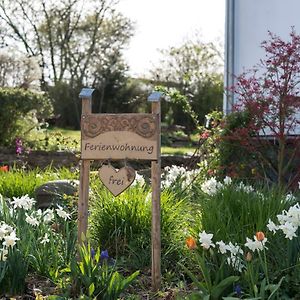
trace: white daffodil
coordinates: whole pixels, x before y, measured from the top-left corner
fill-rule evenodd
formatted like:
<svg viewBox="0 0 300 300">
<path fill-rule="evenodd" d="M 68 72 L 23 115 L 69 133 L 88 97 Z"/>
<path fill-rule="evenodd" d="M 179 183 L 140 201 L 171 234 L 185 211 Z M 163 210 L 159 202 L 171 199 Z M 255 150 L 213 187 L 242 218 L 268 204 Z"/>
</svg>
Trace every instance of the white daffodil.
<svg viewBox="0 0 300 300">
<path fill-rule="evenodd" d="M 146 183 L 145 182 L 144 176 L 141 175 L 137 173 L 136 172 L 136 176 L 134 182 L 133 181 L 132 186 L 136 186 L 137 185 L 142 186 Z"/>
<path fill-rule="evenodd" d="M 39 218 L 41 218 L 43 214 L 43 213 L 41 209 L 38 209 L 36 212 L 36 216 Z"/>
<path fill-rule="evenodd" d="M 227 251 L 227 247 L 225 246 L 227 246 L 222 240 L 215 243 L 219 246 L 219 251 L 221 254 L 225 254 Z"/>
<path fill-rule="evenodd" d="M 285 198 L 286 201 L 291 202 L 295 201 L 296 199 L 296 198 L 293 194 L 289 193 L 288 193 Z"/>
<path fill-rule="evenodd" d="M 4 237 L 4 242 L 2 244 L 7 247 L 13 247 L 16 243 L 17 239 L 18 240 L 20 239 L 16 237 L 16 235 L 15 231 L 12 231 L 10 234 Z"/>
<path fill-rule="evenodd" d="M 250 185 L 246 185 L 242 182 L 239 182 L 241 183 L 237 186 L 237 190 L 244 191 L 246 193 L 250 193 L 254 192 L 254 188 Z"/>
<path fill-rule="evenodd" d="M 284 209 L 284 211 L 282 211 L 282 214 L 278 214 L 277 217 L 278 220 L 281 225 L 286 224 L 284 223 L 288 222 L 289 216 L 288 218 L 287 213 Z"/>
<path fill-rule="evenodd" d="M 40 243 L 44 245 L 50 242 L 49 238 L 48 233 L 45 233 L 44 237 L 42 237 Z"/>
<path fill-rule="evenodd" d="M 285 238 L 287 238 L 291 240 L 294 238 L 292 237 L 297 237 L 296 233 L 297 229 L 297 227 L 293 226 L 291 223 L 287 222 L 286 223 L 279 226 L 279 229 L 281 229 L 285 235 Z"/>
<path fill-rule="evenodd" d="M 13 231 L 13 228 L 5 223 L 1 223 L 0 228 L 0 239 L 1 241 L 4 237 L 5 236 L 9 234 Z"/>
<path fill-rule="evenodd" d="M 227 258 L 227 264 L 233 268 L 237 271 L 241 273 L 243 270 L 243 263 L 242 259 L 238 256 L 232 255 L 231 253 L 230 257 Z"/>
<path fill-rule="evenodd" d="M 276 225 L 275 224 L 275 223 L 269 219 L 267 226 L 267 227 L 271 233 L 272 232 L 274 233 L 280 228 Z"/>
<path fill-rule="evenodd" d="M 164 168 L 164 178 L 161 183 L 163 188 L 167 188 L 170 187 L 179 179 L 181 180 L 180 183 L 183 189 L 189 186 L 192 181 L 193 181 L 200 171 L 201 170 L 187 170 L 186 168 L 173 165 L 171 167 L 167 166 L 169 167 Z"/>
<path fill-rule="evenodd" d="M 66 221 L 68 219 L 70 219 L 70 214 L 65 211 L 64 211 L 62 207 L 58 205 L 58 208 L 56 210 L 58 216 L 62 218 Z"/>
<path fill-rule="evenodd" d="M 2 240 L 6 234 L 6 230 L 4 226 L 0 226 L 0 240 Z"/>
<path fill-rule="evenodd" d="M 262 239 L 264 240 L 259 241 L 256 236 L 254 236 L 254 240 L 252 240 L 247 237 L 246 240 L 245 246 L 249 248 L 252 252 L 258 251 L 256 252 L 261 251 L 265 248 L 267 249 L 265 245 L 267 241 L 267 238 Z"/>
<path fill-rule="evenodd" d="M 298 227 L 300 226 L 300 208 L 298 202 L 297 204 L 289 208 L 289 210 L 287 212 L 287 216 L 290 223 L 292 223 L 293 226 Z"/>
<path fill-rule="evenodd" d="M 14 209 L 19 208 L 23 208 L 21 209 L 27 210 L 31 209 L 33 205 L 34 205 L 36 201 L 32 198 L 31 198 L 27 195 L 20 197 L 13 197 L 13 201 L 11 203 L 14 207 Z"/>
<path fill-rule="evenodd" d="M 231 185 L 232 181 L 231 177 L 227 176 L 226 176 L 223 181 L 224 183 L 224 185 Z"/>
<path fill-rule="evenodd" d="M 184 179 L 182 183 L 182 187 L 185 188 L 187 187 L 193 182 L 200 172 L 200 169 L 196 169 L 198 170 L 193 170 L 187 171 L 185 172 Z"/>
<path fill-rule="evenodd" d="M 54 213 L 52 209 L 47 209 L 44 213 L 43 219 L 45 223 L 50 223 L 54 218 Z"/>
<path fill-rule="evenodd" d="M 239 245 L 235 244 L 235 245 L 230 242 L 227 246 L 226 244 L 226 249 L 232 254 L 230 255 L 236 256 L 240 254 L 243 254 L 243 251 Z"/>
<path fill-rule="evenodd" d="M 200 233 L 199 232 L 199 237 L 200 237 L 199 241 L 201 245 L 204 249 L 209 249 L 211 247 L 215 247 L 215 244 L 212 242 L 213 234 L 208 234 L 204 231 Z"/>
<path fill-rule="evenodd" d="M 33 226 L 37 226 L 39 225 L 39 221 L 34 217 L 30 216 L 26 214 L 26 218 L 25 221 L 29 224 Z"/>
<path fill-rule="evenodd" d="M 257 251 L 257 244 L 256 242 L 252 240 L 247 237 L 246 240 L 245 246 L 250 249 L 250 250 L 254 252 L 256 249 Z"/>
<path fill-rule="evenodd" d="M 223 186 L 222 183 L 218 182 L 215 177 L 213 177 L 201 184 L 201 190 L 205 193 L 209 195 L 215 195 L 218 191 Z"/>
</svg>

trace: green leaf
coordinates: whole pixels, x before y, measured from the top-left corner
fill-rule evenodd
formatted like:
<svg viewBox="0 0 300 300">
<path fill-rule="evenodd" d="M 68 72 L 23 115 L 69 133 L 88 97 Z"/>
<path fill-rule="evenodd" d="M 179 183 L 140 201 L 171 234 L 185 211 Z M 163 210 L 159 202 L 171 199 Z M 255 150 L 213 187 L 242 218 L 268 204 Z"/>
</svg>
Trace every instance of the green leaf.
<svg viewBox="0 0 300 300">
<path fill-rule="evenodd" d="M 95 290 L 95 284 L 93 283 L 89 286 L 88 290 L 89 296 L 92 296 Z"/>
<path fill-rule="evenodd" d="M 260 290 L 260 298 L 263 299 L 265 298 L 266 284 L 266 278 L 264 278 L 261 283 Z"/>
<path fill-rule="evenodd" d="M 229 276 L 223 280 L 217 285 L 214 287 L 213 288 L 211 292 L 211 295 L 213 299 L 219 299 L 221 295 L 227 287 L 231 285 L 235 282 L 239 280 L 239 276 Z"/>
<path fill-rule="evenodd" d="M 277 285 L 270 285 L 272 286 L 268 285 L 270 286 L 270 290 L 273 292 L 271 294 L 268 298 L 268 300 L 274 299 L 273 298 L 278 290 L 284 278 L 283 276 Z"/>
<path fill-rule="evenodd" d="M 203 296 L 202 292 L 195 292 L 186 297 L 184 297 L 184 299 L 189 300 L 208 300 L 210 299 L 210 295 L 207 295 Z M 182 299 L 180 298 L 178 298 L 178 300 Z"/>
<path fill-rule="evenodd" d="M 202 291 L 204 294 L 208 294 L 208 291 L 204 284 L 199 281 L 198 280 L 194 274 L 184 266 L 185 265 L 180 264 L 181 266 L 188 275 L 196 285 L 198 289 Z"/>
</svg>

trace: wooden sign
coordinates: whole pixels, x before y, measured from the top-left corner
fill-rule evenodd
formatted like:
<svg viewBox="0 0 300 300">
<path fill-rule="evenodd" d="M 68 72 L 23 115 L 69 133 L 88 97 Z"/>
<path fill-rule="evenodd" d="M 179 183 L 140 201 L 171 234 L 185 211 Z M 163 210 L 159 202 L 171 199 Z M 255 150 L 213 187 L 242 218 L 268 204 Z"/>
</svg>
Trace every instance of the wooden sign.
<svg viewBox="0 0 300 300">
<path fill-rule="evenodd" d="M 81 159 L 109 159 L 113 160 L 120 159 L 130 159 L 153 160 L 157 160 L 159 151 L 158 146 L 158 116 L 153 114 L 90 114 L 82 116 L 81 125 L 82 136 L 81 149 Z"/>
<path fill-rule="evenodd" d="M 118 170 L 116 170 L 113 166 L 109 165 L 103 165 L 99 170 L 99 175 L 100 179 L 102 182 L 109 190 L 114 196 L 117 196 L 127 189 L 130 185 L 134 182 L 136 174 L 134 169 L 128 166 L 126 166 Z"/>
<path fill-rule="evenodd" d="M 158 92 L 154 92 L 148 97 L 148 101 L 152 103 L 152 114 L 93 114 L 91 110 L 91 105 L 92 95 L 94 90 L 89 88 L 83 88 L 79 96 L 82 100 L 81 135 L 81 151 L 80 182 L 78 208 L 78 239 L 79 243 L 83 243 L 87 232 L 88 222 L 89 178 L 91 160 L 107 160 L 134 159 L 151 160 L 152 209 L 152 226 L 151 230 L 152 248 L 152 287 L 153 291 L 157 291 L 160 287 L 161 281 L 161 258 L 160 215 L 161 159 L 160 149 L 161 147 L 160 137 L 161 123 L 160 124 L 161 111 L 160 100 L 162 93 Z M 99 176 L 104 185 L 116 196 L 130 186 L 135 178 L 135 171 L 129 167 L 125 167 L 119 170 L 114 169 L 112 166 L 106 165 L 99 168 Z"/>
</svg>

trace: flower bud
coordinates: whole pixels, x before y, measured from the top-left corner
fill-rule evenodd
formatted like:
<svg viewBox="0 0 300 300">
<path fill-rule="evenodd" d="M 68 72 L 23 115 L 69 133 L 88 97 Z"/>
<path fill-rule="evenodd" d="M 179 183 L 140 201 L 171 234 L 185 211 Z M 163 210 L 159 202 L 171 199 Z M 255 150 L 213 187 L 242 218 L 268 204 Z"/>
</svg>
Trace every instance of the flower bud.
<svg viewBox="0 0 300 300">
<path fill-rule="evenodd" d="M 187 238 L 186 241 L 186 246 L 187 246 L 189 250 L 193 250 L 197 248 L 196 241 L 193 237 L 191 237 L 191 236 Z"/>
<path fill-rule="evenodd" d="M 265 236 L 263 232 L 262 231 L 258 231 L 257 233 L 256 231 L 256 237 L 258 241 L 263 241 L 265 238 Z"/>
<path fill-rule="evenodd" d="M 247 262 L 250 262 L 252 260 L 252 256 L 251 252 L 247 252 L 246 255 L 246 257 L 245 258 Z"/>
</svg>

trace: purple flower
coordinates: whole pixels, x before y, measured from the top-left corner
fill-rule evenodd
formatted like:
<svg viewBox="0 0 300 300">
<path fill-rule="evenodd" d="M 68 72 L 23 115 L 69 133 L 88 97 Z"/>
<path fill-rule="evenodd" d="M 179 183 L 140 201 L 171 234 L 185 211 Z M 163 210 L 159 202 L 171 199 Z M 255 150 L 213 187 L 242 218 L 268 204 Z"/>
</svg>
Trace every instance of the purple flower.
<svg viewBox="0 0 300 300">
<path fill-rule="evenodd" d="M 16 148 L 16 154 L 18 155 L 22 154 L 23 150 L 22 140 L 19 138 L 17 138 L 15 142 Z"/>
<path fill-rule="evenodd" d="M 107 260 L 109 259 L 108 251 L 106 250 L 102 251 L 101 250 L 100 261 Z"/>
<path fill-rule="evenodd" d="M 239 298 L 242 294 L 242 289 L 240 285 L 238 284 L 234 286 L 234 291 Z"/>
</svg>

